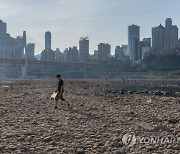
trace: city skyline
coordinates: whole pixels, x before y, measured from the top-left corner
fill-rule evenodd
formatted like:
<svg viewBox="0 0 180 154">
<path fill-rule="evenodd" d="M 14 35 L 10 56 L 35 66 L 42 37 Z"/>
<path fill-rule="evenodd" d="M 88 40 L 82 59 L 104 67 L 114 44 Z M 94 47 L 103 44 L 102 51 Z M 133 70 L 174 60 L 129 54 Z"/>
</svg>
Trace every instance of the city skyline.
<svg viewBox="0 0 180 154">
<path fill-rule="evenodd" d="M 160 24 L 164 25 L 164 20 L 169 17 L 172 18 L 174 24 L 180 25 L 178 18 L 176 9 L 180 3 L 178 0 L 173 1 L 173 3 L 169 1 L 163 1 L 163 4 L 154 0 L 150 1 L 138 0 L 134 3 L 132 0 L 117 2 L 119 1 L 109 2 L 106 0 L 97 0 L 99 1 L 92 0 L 88 0 L 85 2 L 81 0 L 69 0 L 68 2 L 64 0 L 59 1 L 55 0 L 50 1 L 46 0 L 42 1 L 28 0 L 25 2 L 22 0 L 16 1 L 8 0 L 4 2 L 0 2 L 0 10 L 1 12 L 0 19 L 7 23 L 8 27 L 8 32 L 14 37 L 21 34 L 23 30 L 26 30 L 28 35 L 34 39 L 28 39 L 27 42 L 32 42 L 36 44 L 36 54 L 41 52 L 44 48 L 44 32 L 49 31 L 52 33 L 52 49 L 60 48 L 61 52 L 66 48 L 70 46 L 78 46 L 79 38 L 89 36 L 90 42 L 90 53 L 97 49 L 99 42 L 109 43 L 112 47 L 112 52 L 114 55 L 114 50 L 117 45 L 128 44 L 128 31 L 127 27 L 132 24 L 135 24 L 141 27 L 140 35 L 140 39 L 147 37 L 151 37 L 152 30 L 151 28 Z"/>
</svg>

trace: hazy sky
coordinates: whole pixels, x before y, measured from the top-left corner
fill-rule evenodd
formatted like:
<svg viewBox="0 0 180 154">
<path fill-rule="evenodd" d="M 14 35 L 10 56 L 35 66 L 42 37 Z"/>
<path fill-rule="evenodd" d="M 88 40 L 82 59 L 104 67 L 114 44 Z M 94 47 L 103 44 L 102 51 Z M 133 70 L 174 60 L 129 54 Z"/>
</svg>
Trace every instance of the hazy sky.
<svg viewBox="0 0 180 154">
<path fill-rule="evenodd" d="M 90 52 L 93 53 L 94 49 L 97 49 L 97 45 L 101 42 L 112 44 L 112 53 L 114 53 L 114 49 L 116 45 L 127 44 L 127 29 L 128 25 L 135 24 L 139 25 L 141 29 L 141 39 L 145 37 L 151 37 L 151 27 L 158 26 L 161 22 L 164 26 L 164 21 L 167 17 L 171 17 L 173 19 L 173 23 L 180 26 L 180 0 L 0 0 L 0 19 L 1 19 L 8 24 L 8 32 L 14 37 L 18 35 L 21 35 L 23 30 L 26 30 L 28 35 L 28 41 L 36 43 L 36 53 L 41 52 L 44 47 L 44 35 L 45 31 L 52 31 L 52 49 L 59 48 L 62 52 L 66 47 L 77 46 L 80 36 L 89 36 L 90 40 Z"/>
</svg>

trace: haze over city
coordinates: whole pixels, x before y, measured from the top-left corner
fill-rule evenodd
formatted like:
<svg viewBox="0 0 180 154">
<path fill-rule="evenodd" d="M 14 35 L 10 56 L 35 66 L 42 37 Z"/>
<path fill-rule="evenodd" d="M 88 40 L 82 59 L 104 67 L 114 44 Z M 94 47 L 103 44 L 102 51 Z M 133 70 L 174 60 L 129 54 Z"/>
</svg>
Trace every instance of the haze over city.
<svg viewBox="0 0 180 154">
<path fill-rule="evenodd" d="M 44 33 L 49 30 L 52 34 L 52 49 L 59 48 L 62 52 L 66 47 L 78 46 L 79 38 L 89 36 L 90 42 L 90 53 L 97 49 L 97 45 L 101 42 L 109 43 L 112 47 L 112 54 L 117 45 L 128 44 L 128 31 L 127 27 L 133 23 L 140 26 L 140 31 L 141 39 L 145 37 L 151 37 L 152 33 L 152 27 L 156 26 L 161 23 L 164 25 L 164 21 L 167 17 L 171 17 L 173 21 L 176 25 L 180 25 L 180 22 L 177 11 L 179 9 L 180 1 L 176 0 L 171 1 L 167 0 L 135 0 L 117 0 L 113 1 L 105 0 L 85 0 L 87 1 L 79 0 L 45 0 L 41 1 L 33 0 L 8 0 L 4 1 L 0 0 L 0 19 L 4 20 L 8 25 L 8 32 L 14 37 L 18 35 L 22 35 L 22 30 L 27 30 L 28 42 L 34 42 L 36 45 L 35 53 L 40 53 L 44 48 Z"/>
<path fill-rule="evenodd" d="M 24 153 L 73 154 L 135 154 L 139 153 L 146 154 L 179 154 L 180 148 L 180 54 L 180 40 L 179 29 L 180 23 L 179 12 L 180 0 L 54 0 L 0 0 L 0 118 L 0 154 L 14 153 L 20 154 Z"/>
</svg>

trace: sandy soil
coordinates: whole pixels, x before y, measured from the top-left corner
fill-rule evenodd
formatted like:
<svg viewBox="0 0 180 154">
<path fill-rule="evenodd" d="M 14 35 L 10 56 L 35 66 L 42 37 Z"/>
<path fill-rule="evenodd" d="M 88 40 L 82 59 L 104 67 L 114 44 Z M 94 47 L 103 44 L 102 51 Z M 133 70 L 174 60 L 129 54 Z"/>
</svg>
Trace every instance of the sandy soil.
<svg viewBox="0 0 180 154">
<path fill-rule="evenodd" d="M 48 153 L 61 154 L 85 154 L 83 153 L 92 154 L 104 153 L 111 154 L 139 153 L 146 154 L 171 154 L 169 153 L 178 154 L 180 151 L 180 142 L 167 143 L 148 143 L 149 137 L 166 137 L 179 139 L 180 135 L 180 98 L 155 95 L 125 94 L 119 94 L 119 92 L 107 92 L 107 89 L 97 88 L 101 85 L 106 83 L 102 81 L 65 81 L 65 89 L 64 96 L 71 104 L 71 108 L 67 108 L 66 105 L 59 101 L 57 110 L 54 109 L 54 102 L 49 99 L 51 94 L 56 88 L 57 81 L 17 81 L 0 86 L 0 153 L 25 153 L 34 154 L 39 153 L 44 154 Z M 122 142 L 123 135 L 127 133 L 134 133 L 136 137 L 136 144 L 131 147 L 129 147 Z M 145 142 L 140 143 L 140 141 L 143 137 L 148 139 Z"/>
</svg>

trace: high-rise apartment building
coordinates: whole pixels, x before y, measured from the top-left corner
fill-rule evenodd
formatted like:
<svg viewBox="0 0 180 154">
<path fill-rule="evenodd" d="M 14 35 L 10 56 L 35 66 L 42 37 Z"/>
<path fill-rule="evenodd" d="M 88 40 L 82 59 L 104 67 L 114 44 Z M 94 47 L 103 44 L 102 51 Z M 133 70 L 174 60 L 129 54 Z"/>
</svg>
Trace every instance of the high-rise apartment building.
<svg viewBox="0 0 180 154">
<path fill-rule="evenodd" d="M 79 57 L 78 50 L 76 46 L 72 47 L 71 49 L 71 46 L 68 50 L 68 47 L 64 52 L 66 62 L 79 62 Z"/>
<path fill-rule="evenodd" d="M 157 27 L 153 27 L 152 30 L 152 46 L 153 50 L 157 50 L 165 48 L 164 47 L 164 31 L 165 29 L 161 24 Z"/>
<path fill-rule="evenodd" d="M 33 43 L 28 43 L 26 47 L 26 58 L 30 60 L 34 60 L 35 59 L 34 52 L 35 48 L 35 44 Z"/>
<path fill-rule="evenodd" d="M 15 40 L 15 46 L 14 57 L 15 59 L 19 59 L 23 58 L 22 55 L 23 57 L 24 51 L 24 40 L 22 36 L 18 36 Z"/>
<path fill-rule="evenodd" d="M 128 55 L 128 45 L 122 45 L 122 47 L 123 51 L 126 56 Z"/>
<path fill-rule="evenodd" d="M 145 54 L 148 54 L 146 53 L 151 51 L 151 38 L 143 38 L 143 40 L 138 42 L 138 59 L 140 60 L 144 58 L 145 56 Z"/>
<path fill-rule="evenodd" d="M 111 46 L 109 44 L 101 43 L 98 45 L 98 60 L 102 61 L 106 61 L 110 58 L 111 50 Z"/>
<path fill-rule="evenodd" d="M 173 49 L 177 47 L 178 37 L 178 29 L 176 25 L 172 25 L 172 21 L 171 18 L 167 18 L 165 22 L 164 37 L 164 49 Z"/>
<path fill-rule="evenodd" d="M 6 35 L 0 38 L 0 57 L 2 58 L 9 59 L 13 58 L 14 50 L 14 44 L 15 46 L 14 42 L 14 38 L 13 38 L 8 34 L 6 34 Z"/>
<path fill-rule="evenodd" d="M 58 48 L 54 51 L 55 53 L 55 60 L 57 61 L 64 62 L 65 60 L 64 55 L 65 54 L 61 52 L 59 48 Z"/>
<path fill-rule="evenodd" d="M 83 62 L 88 62 L 89 60 L 89 38 L 87 37 L 83 38 L 80 38 L 79 43 L 79 51 L 80 61 Z"/>
<path fill-rule="evenodd" d="M 42 51 L 41 56 L 41 60 L 54 61 L 55 59 L 55 53 L 56 52 L 52 51 L 51 46 L 51 34 L 49 31 L 45 33 L 45 49 Z"/>
<path fill-rule="evenodd" d="M 123 49 L 123 47 L 117 46 L 116 45 L 115 52 L 115 56 L 116 60 L 125 61 L 125 55 Z"/>
<path fill-rule="evenodd" d="M 128 55 L 130 56 L 130 60 L 132 61 L 136 61 L 138 58 L 138 43 L 140 39 L 140 27 L 136 25 L 132 25 L 128 27 Z"/>
<path fill-rule="evenodd" d="M 48 30 L 45 34 L 45 49 L 46 51 L 51 50 L 51 34 Z"/>
<path fill-rule="evenodd" d="M 7 24 L 5 23 L 1 20 L 0 21 L 0 37 L 2 37 L 6 35 L 7 31 Z"/>
<path fill-rule="evenodd" d="M 172 50 L 177 48 L 178 40 L 178 27 L 176 25 L 172 25 L 172 20 L 171 18 L 167 18 L 165 22 L 165 27 L 160 24 L 158 27 L 153 27 L 152 30 L 152 47 L 155 53 L 157 54 L 161 54 L 168 53 L 167 51 L 172 51 Z"/>
</svg>

